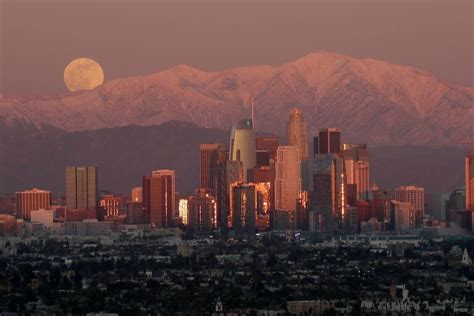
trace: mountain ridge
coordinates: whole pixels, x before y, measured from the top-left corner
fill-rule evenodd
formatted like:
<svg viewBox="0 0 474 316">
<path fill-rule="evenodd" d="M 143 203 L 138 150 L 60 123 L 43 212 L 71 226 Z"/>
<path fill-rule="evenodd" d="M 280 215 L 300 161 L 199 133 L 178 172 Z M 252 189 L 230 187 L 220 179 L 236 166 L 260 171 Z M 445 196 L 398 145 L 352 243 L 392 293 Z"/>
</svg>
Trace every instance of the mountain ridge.
<svg viewBox="0 0 474 316">
<path fill-rule="evenodd" d="M 68 131 L 92 130 L 101 128 L 134 125 L 157 125 L 170 120 L 183 120 L 192 122 L 200 126 L 228 129 L 235 120 L 250 116 L 250 107 L 253 99 L 255 105 L 256 125 L 258 130 L 282 134 L 285 128 L 289 109 L 294 106 L 302 107 L 308 122 L 310 135 L 324 127 L 341 127 L 352 142 L 366 142 L 377 145 L 431 144 L 469 146 L 474 144 L 474 87 L 465 87 L 452 84 L 435 76 L 431 72 L 408 66 L 395 65 L 387 62 L 369 58 L 359 59 L 339 54 L 321 51 L 278 66 L 245 66 L 210 72 L 183 64 L 149 75 L 114 79 L 93 90 L 79 92 L 53 98 L 0 98 L 0 116 L 8 119 L 17 118 L 36 123 L 49 124 Z"/>
</svg>

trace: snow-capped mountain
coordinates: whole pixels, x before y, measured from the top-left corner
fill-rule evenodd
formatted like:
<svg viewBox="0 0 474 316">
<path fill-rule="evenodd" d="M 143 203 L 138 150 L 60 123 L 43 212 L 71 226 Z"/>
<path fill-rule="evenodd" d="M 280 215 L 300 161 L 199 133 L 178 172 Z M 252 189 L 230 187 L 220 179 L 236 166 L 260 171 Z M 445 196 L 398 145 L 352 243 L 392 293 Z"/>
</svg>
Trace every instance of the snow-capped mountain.
<svg viewBox="0 0 474 316">
<path fill-rule="evenodd" d="M 157 125 L 170 120 L 188 121 L 204 127 L 214 127 L 229 129 L 233 121 L 250 116 L 253 99 L 257 130 L 281 133 L 285 131 L 289 108 L 296 106 L 303 108 L 312 135 L 322 127 L 341 127 L 346 141 L 374 144 L 431 144 L 470 145 L 474 143 L 474 87 L 463 87 L 449 83 L 424 70 L 396 65 L 374 59 L 357 59 L 333 53 L 318 52 L 277 67 L 259 66 L 236 68 L 215 72 L 206 72 L 183 64 L 151 75 L 113 80 L 93 90 L 73 93 L 61 97 L 41 98 L 14 98 L 0 97 L 0 115 L 5 122 L 21 120 L 35 124 L 45 124 L 70 131 L 75 131 L 132 125 Z"/>
</svg>

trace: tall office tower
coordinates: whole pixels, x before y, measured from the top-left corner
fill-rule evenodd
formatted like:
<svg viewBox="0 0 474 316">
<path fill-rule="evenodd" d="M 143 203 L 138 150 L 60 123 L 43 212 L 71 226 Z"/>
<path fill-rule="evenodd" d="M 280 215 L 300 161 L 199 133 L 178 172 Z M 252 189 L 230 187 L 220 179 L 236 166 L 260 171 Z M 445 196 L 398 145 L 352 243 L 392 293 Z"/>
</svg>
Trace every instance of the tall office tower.
<svg viewBox="0 0 474 316">
<path fill-rule="evenodd" d="M 143 176 L 143 204 L 146 221 L 154 227 L 158 227 L 163 228 L 172 226 L 175 213 L 175 170 L 156 170 L 158 171 L 153 171 L 151 176 Z"/>
<path fill-rule="evenodd" d="M 318 137 L 314 137 L 314 154 L 323 154 L 334 153 L 339 154 L 341 151 L 341 130 L 338 128 L 327 128 L 325 129 L 320 129 Z"/>
<path fill-rule="evenodd" d="M 51 207 L 51 191 L 40 190 L 35 188 L 35 189 L 27 191 L 20 192 L 16 192 L 16 217 L 23 219 L 31 219 L 31 211 L 35 210 L 44 209 L 49 210 Z"/>
<path fill-rule="evenodd" d="M 425 207 L 424 200 L 425 202 L 424 193 L 424 188 L 418 187 L 411 185 L 413 186 L 402 186 L 395 190 L 395 200 L 402 202 L 407 202 L 412 204 L 415 212 L 415 225 L 418 226 L 422 225 L 423 221 L 424 211 Z"/>
<path fill-rule="evenodd" d="M 224 232 L 230 226 L 231 194 L 231 186 L 234 184 L 243 182 L 243 177 L 242 162 L 238 161 L 226 161 L 218 165 L 216 187 L 217 213 L 217 221 L 219 229 Z"/>
<path fill-rule="evenodd" d="M 66 167 L 66 205 L 68 209 L 95 209 L 97 206 L 97 168 L 93 165 L 88 167 Z"/>
<path fill-rule="evenodd" d="M 271 191 L 270 182 L 262 182 L 258 183 L 248 183 L 255 186 L 256 194 L 256 221 L 257 219 L 256 226 L 258 231 L 266 231 L 269 227 L 270 215 L 272 202 L 271 201 Z"/>
<path fill-rule="evenodd" d="M 142 202 L 143 193 L 142 191 L 142 187 L 133 187 L 131 191 L 131 201 L 136 202 Z"/>
<path fill-rule="evenodd" d="M 277 152 L 277 158 L 275 166 L 275 209 L 291 211 L 295 211 L 297 202 L 301 189 L 299 150 L 296 146 L 279 146 Z"/>
<path fill-rule="evenodd" d="M 257 167 L 268 166 L 273 166 L 275 162 L 276 158 L 276 152 L 279 145 L 279 140 L 278 136 L 256 136 L 256 159 Z"/>
<path fill-rule="evenodd" d="M 465 160 L 465 182 L 466 208 L 472 210 L 470 211 L 474 211 L 474 153 L 466 155 Z"/>
<path fill-rule="evenodd" d="M 105 211 L 105 215 L 108 217 L 118 216 L 122 208 L 122 198 L 111 194 L 106 194 L 108 195 L 102 195 L 99 201 L 99 206 Z"/>
<path fill-rule="evenodd" d="M 203 189 L 199 189 L 201 190 L 196 190 L 195 194 L 188 199 L 188 217 L 187 219 L 188 225 L 193 231 L 198 232 L 210 232 L 216 228 L 216 202 L 213 196 L 209 194 L 207 190 Z"/>
<path fill-rule="evenodd" d="M 415 227 L 415 210 L 413 206 L 410 202 L 402 202 L 395 200 L 391 200 L 391 223 L 392 229 L 399 233 L 404 230 L 410 229 Z"/>
<path fill-rule="evenodd" d="M 311 208 L 316 211 L 319 222 L 319 229 L 329 233 L 333 233 L 342 228 L 345 212 L 347 196 L 346 193 L 346 186 L 344 174 L 344 163 L 342 158 L 336 154 L 324 154 L 320 155 L 316 155 L 313 162 L 313 188 L 310 200 Z"/>
<path fill-rule="evenodd" d="M 242 233 L 251 234 L 255 233 L 256 227 L 256 186 L 252 184 L 237 184 L 232 186 L 232 207 L 231 211 L 232 223 L 233 230 L 237 233 L 241 234 Z"/>
<path fill-rule="evenodd" d="M 304 119 L 303 112 L 300 108 L 294 108 L 290 110 L 289 119 L 287 123 L 287 141 L 289 146 L 295 146 L 299 149 L 300 161 L 309 159 L 308 148 L 307 125 Z"/>
<path fill-rule="evenodd" d="M 304 119 L 303 112 L 300 108 L 292 108 L 290 112 L 289 118 L 287 124 L 287 139 L 288 145 L 297 147 L 299 151 L 300 161 L 301 182 L 301 186 L 303 190 L 309 190 L 309 165 L 308 158 L 309 160 L 308 144 L 307 129 L 307 125 Z"/>
<path fill-rule="evenodd" d="M 232 161 L 241 161 L 242 163 L 244 179 L 245 183 L 247 180 L 247 170 L 256 167 L 256 135 L 253 130 L 252 121 L 253 120 L 247 119 L 238 122 L 234 124 L 232 128 L 230 141 L 229 160 Z"/>
<path fill-rule="evenodd" d="M 357 200 L 367 200 L 369 195 L 369 162 L 367 145 L 365 144 L 354 145 L 350 144 L 343 144 L 342 149 L 342 154 L 345 162 L 345 166 L 346 180 L 348 185 L 356 184 L 357 193 Z"/>
<path fill-rule="evenodd" d="M 228 151 L 226 145 L 222 144 L 200 144 L 200 188 L 208 190 L 214 192 L 216 184 L 215 185 L 217 174 L 218 164 L 226 161 L 228 156 Z"/>
</svg>

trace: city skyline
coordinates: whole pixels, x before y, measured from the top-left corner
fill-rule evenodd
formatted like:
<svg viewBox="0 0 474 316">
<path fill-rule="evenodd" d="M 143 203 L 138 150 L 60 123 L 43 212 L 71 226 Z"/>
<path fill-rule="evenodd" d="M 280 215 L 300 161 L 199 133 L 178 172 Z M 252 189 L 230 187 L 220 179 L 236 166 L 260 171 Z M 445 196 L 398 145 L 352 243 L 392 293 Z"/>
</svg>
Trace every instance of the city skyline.
<svg viewBox="0 0 474 316">
<path fill-rule="evenodd" d="M 0 315 L 76 315 L 99 316 L 144 315 L 276 316 L 367 315 L 474 315 L 474 45 L 474 0 L 152 0 L 0 0 Z"/>
</svg>

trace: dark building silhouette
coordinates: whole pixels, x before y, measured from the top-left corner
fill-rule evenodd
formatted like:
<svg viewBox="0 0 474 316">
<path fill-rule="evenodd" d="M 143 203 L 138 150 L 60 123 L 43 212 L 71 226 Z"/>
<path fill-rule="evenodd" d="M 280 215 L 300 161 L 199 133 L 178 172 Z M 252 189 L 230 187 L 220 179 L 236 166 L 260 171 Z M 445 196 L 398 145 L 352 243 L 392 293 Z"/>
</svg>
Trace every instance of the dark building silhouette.
<svg viewBox="0 0 474 316">
<path fill-rule="evenodd" d="M 138 201 L 131 201 L 127 202 L 127 223 L 130 224 L 143 224 L 145 223 L 145 219 L 143 207 L 143 203 Z"/>
<path fill-rule="evenodd" d="M 331 234 L 342 228 L 347 200 L 346 184 L 344 177 L 344 160 L 336 154 L 323 154 L 321 155 L 316 155 L 313 162 L 313 188 L 310 201 L 311 209 L 316 211 L 320 220 L 319 229 Z"/>
<path fill-rule="evenodd" d="M 206 191 L 207 190 L 196 190 L 195 194 L 188 199 L 188 224 L 189 228 L 196 232 L 209 232 L 216 228 L 216 202 L 213 196 Z"/>
<path fill-rule="evenodd" d="M 256 186 L 252 184 L 237 184 L 232 187 L 232 227 L 235 232 L 239 234 L 254 234 L 256 230 Z"/>
<path fill-rule="evenodd" d="M 341 153 L 341 130 L 338 128 L 328 128 L 324 129 L 320 129 L 318 137 L 314 137 L 314 154 L 323 154 L 334 153 L 338 154 Z"/>
<path fill-rule="evenodd" d="M 278 136 L 256 136 L 256 143 L 257 167 L 266 166 L 271 166 L 275 163 L 276 157 L 276 152 L 279 145 L 279 140 Z"/>
<path fill-rule="evenodd" d="M 243 182 L 243 171 L 242 162 L 238 161 L 226 161 L 219 164 L 217 173 L 216 188 L 215 192 L 217 201 L 217 224 L 219 229 L 224 232 L 231 224 L 229 223 L 230 219 L 231 202 L 230 198 L 231 186 L 234 184 Z"/>
<path fill-rule="evenodd" d="M 218 169 L 218 165 L 226 161 L 228 157 L 228 151 L 226 145 L 222 144 L 200 144 L 200 189 L 205 189 L 213 192 L 215 191 L 217 174 Z"/>
</svg>

